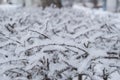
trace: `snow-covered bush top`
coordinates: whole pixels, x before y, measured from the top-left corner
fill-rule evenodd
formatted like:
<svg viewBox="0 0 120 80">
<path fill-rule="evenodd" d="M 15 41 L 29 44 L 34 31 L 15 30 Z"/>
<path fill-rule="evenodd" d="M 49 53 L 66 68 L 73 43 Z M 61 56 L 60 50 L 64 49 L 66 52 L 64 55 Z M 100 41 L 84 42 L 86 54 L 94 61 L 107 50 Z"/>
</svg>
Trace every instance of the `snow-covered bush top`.
<svg viewBox="0 0 120 80">
<path fill-rule="evenodd" d="M 120 22 L 120 18 L 118 14 L 114 15 L 111 13 L 100 13 L 93 10 L 93 11 L 85 9 L 81 9 L 79 10 L 63 8 L 64 9 L 56 9 L 46 8 L 45 10 L 39 9 L 19 9 L 15 11 L 0 11 L 0 79 L 3 80 L 72 80 L 81 73 L 87 77 L 83 80 L 102 80 L 106 78 L 113 80 L 111 76 L 115 71 L 119 78 L 120 76 Z"/>
</svg>

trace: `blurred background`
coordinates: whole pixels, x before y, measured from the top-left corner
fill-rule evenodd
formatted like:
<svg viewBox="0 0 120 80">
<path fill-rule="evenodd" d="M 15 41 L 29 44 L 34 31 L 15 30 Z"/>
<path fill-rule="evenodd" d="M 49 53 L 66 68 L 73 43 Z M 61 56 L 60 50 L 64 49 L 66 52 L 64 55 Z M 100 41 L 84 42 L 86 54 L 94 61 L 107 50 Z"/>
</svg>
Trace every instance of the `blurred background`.
<svg viewBox="0 0 120 80">
<path fill-rule="evenodd" d="M 9 6 L 7 5 L 11 6 L 24 7 L 44 7 L 42 8 L 48 7 L 54 4 L 55 5 L 57 5 L 55 6 L 61 8 L 64 7 L 71 7 L 69 8 L 76 7 L 85 7 L 94 9 L 98 9 L 106 11 L 115 12 L 120 12 L 120 0 L 0 0 L 0 6 Z"/>
</svg>

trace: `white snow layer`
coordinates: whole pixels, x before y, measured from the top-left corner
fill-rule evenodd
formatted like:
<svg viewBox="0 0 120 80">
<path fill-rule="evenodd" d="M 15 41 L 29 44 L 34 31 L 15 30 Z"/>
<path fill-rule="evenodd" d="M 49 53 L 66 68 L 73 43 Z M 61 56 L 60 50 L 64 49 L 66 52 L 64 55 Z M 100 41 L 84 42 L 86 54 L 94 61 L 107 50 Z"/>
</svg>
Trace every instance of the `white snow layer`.
<svg viewBox="0 0 120 80">
<path fill-rule="evenodd" d="M 0 80 L 73 80 L 71 79 L 77 80 L 78 74 L 85 74 L 83 80 L 102 80 L 106 78 L 109 80 L 118 80 L 120 77 L 120 18 L 119 14 L 115 14 L 102 12 L 83 8 L 79 9 L 69 9 L 65 8 L 61 9 L 56 9 L 46 8 L 45 10 L 39 9 L 19 9 L 15 11 L 0 11 Z"/>
<path fill-rule="evenodd" d="M 4 5 L 0 5 L 0 10 L 7 11 L 5 10 L 9 11 L 22 7 L 19 5 L 15 5 L 3 4 Z"/>
</svg>

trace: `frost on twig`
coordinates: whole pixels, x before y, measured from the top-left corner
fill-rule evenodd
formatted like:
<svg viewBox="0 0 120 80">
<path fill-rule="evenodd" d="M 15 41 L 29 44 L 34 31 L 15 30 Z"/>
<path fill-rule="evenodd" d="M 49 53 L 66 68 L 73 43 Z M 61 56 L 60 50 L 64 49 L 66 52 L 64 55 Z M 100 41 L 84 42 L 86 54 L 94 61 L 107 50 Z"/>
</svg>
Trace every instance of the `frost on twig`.
<svg viewBox="0 0 120 80">
<path fill-rule="evenodd" d="M 117 71 L 120 75 L 120 70 L 119 72 L 120 67 L 119 63 L 120 57 L 120 40 L 119 31 L 120 33 L 119 24 L 119 16 L 111 14 L 104 14 L 102 15 L 95 12 L 89 11 L 87 12 L 83 10 L 82 9 L 78 11 L 73 9 L 56 9 L 46 8 L 45 10 L 39 9 L 28 9 L 16 10 L 16 12 L 11 12 L 3 14 L 0 15 L 0 69 L 1 69 L 0 73 L 0 77 L 7 77 L 11 80 L 67 80 L 71 80 L 75 78 L 77 76 L 79 80 L 83 79 L 84 80 L 102 80 L 100 79 L 108 80 L 113 73 Z"/>
</svg>

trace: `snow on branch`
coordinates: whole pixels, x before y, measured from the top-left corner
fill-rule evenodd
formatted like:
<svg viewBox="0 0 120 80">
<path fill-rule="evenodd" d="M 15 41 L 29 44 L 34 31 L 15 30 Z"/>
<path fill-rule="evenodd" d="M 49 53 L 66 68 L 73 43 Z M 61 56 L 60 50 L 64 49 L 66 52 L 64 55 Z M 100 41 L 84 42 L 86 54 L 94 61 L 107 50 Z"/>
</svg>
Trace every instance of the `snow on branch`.
<svg viewBox="0 0 120 80">
<path fill-rule="evenodd" d="M 0 78 L 5 80 L 72 80 L 76 77 L 78 77 L 78 80 L 110 80 L 112 75 L 116 72 L 120 77 L 120 42 L 120 38 L 119 34 L 120 30 L 119 25 L 120 25 L 119 20 L 120 17 L 111 13 L 104 14 L 102 12 L 98 14 L 97 12 L 88 10 L 88 12 L 82 9 L 81 10 L 69 9 L 65 8 L 61 9 L 55 9 L 47 8 L 43 10 L 41 9 L 19 9 L 15 11 L 7 12 L 3 15 L 1 10 L 0 15 L 0 67 L 1 71 L 0 72 Z M 82 77 L 85 76 L 85 78 Z"/>
</svg>

